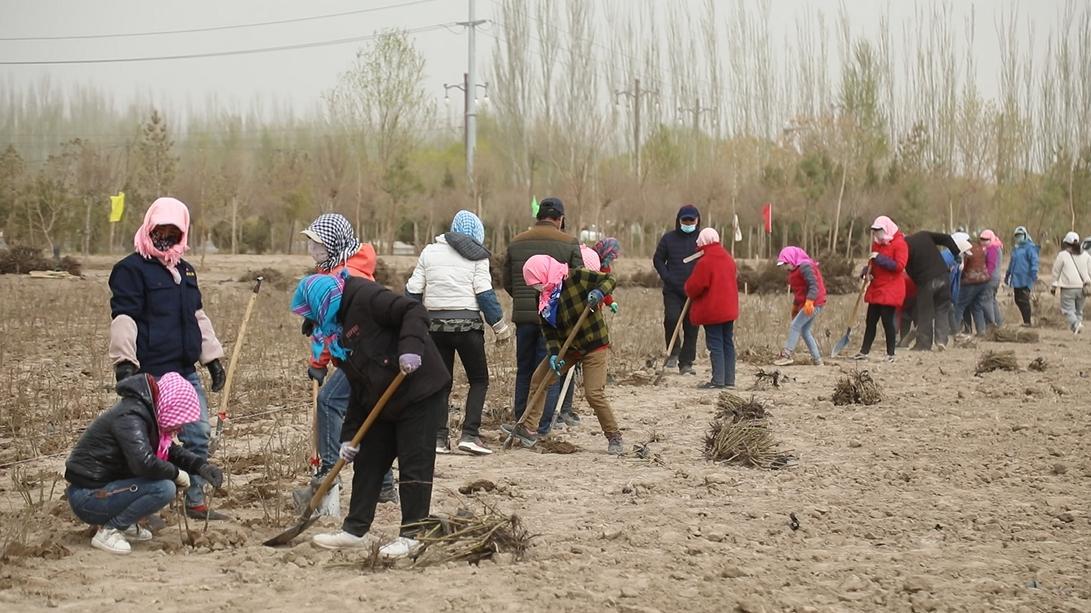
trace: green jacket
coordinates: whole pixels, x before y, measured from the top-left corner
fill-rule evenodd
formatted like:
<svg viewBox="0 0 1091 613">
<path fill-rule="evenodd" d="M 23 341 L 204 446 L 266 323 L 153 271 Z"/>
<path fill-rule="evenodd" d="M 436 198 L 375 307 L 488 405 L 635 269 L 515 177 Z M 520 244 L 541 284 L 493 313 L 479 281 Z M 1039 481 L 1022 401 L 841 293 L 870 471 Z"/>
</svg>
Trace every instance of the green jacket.
<svg viewBox="0 0 1091 613">
<path fill-rule="evenodd" d="M 557 326 L 553 327 L 539 318 L 549 354 L 558 354 L 569 333 L 587 306 L 587 296 L 591 290 L 598 289 L 605 297 L 615 290 L 616 283 L 612 275 L 575 268 L 563 282 L 558 300 L 557 315 Z M 569 348 L 569 352 L 575 352 L 581 356 L 603 347 L 609 345 L 608 329 L 600 305 L 599 309 L 590 314 L 577 334 Z"/>
<path fill-rule="evenodd" d="M 538 309 L 538 291 L 526 285 L 522 271 L 525 262 L 532 256 L 542 254 L 548 255 L 561 262 L 569 265 L 570 269 L 583 268 L 583 262 L 577 239 L 557 229 L 555 225 L 548 221 L 539 221 L 530 229 L 514 237 L 509 245 L 506 257 L 501 268 L 503 288 L 513 299 L 512 322 L 518 324 L 535 324 L 539 322 Z"/>
</svg>

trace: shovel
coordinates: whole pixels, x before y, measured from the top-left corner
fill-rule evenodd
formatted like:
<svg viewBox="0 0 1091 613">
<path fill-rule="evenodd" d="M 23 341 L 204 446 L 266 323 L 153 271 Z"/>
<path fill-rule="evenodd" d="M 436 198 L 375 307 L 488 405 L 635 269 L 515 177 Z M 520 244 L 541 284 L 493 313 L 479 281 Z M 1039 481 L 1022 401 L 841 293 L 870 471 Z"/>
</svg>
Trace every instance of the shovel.
<svg viewBox="0 0 1091 613">
<path fill-rule="evenodd" d="M 846 348 L 849 343 L 853 325 L 857 318 L 859 313 L 859 309 L 868 286 L 866 278 L 861 283 L 861 288 L 857 298 L 849 320 L 846 332 L 843 337 L 836 342 L 831 352 L 831 358 L 835 358 Z"/>
<path fill-rule="evenodd" d="M 575 367 L 570 367 L 563 382 L 555 409 L 552 417 L 549 431 L 552 432 L 558 420 L 558 418 L 562 410 L 563 404 L 574 377 L 576 369 Z"/>
<path fill-rule="evenodd" d="M 332 469 L 326 476 L 322 483 L 311 498 L 298 523 L 294 526 L 263 543 L 267 546 L 274 547 L 286 545 L 316 522 L 318 518 L 315 513 L 323 498 L 332 486 L 340 472 L 346 464 L 344 460 L 339 457 Z M 384 392 L 351 441 L 352 446 L 357 447 L 405 378 L 405 374 L 400 371 Z"/>
<path fill-rule="evenodd" d="M 259 276 L 256 280 L 253 292 L 248 302 L 236 340 L 232 349 L 232 353 L 221 398 L 221 409 L 217 416 L 217 422 L 214 433 L 209 443 L 209 455 L 211 456 L 215 451 L 229 414 L 229 406 L 233 381 L 247 329 L 247 326 L 263 281 L 263 277 Z"/>
<path fill-rule="evenodd" d="M 678 319 L 670 341 L 668 345 L 665 358 L 663 363 L 655 377 L 652 384 L 656 386 L 660 384 L 665 374 L 666 368 L 678 339 L 689 308 L 691 303 L 691 298 L 687 297 Z"/>
</svg>

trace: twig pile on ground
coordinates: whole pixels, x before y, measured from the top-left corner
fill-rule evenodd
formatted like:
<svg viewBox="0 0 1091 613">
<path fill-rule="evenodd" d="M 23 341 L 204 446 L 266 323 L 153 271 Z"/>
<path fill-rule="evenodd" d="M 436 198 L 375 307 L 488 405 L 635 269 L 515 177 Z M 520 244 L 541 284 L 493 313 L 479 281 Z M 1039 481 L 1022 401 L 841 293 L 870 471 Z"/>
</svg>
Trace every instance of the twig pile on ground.
<svg viewBox="0 0 1091 613">
<path fill-rule="evenodd" d="M 1019 367 L 1017 361 L 1016 356 L 1014 351 L 1004 351 L 1000 352 L 988 351 L 983 355 L 978 364 L 976 370 L 977 375 L 998 370 L 1011 371 L 1017 371 Z"/>
<path fill-rule="evenodd" d="M 1048 364 L 1046 360 L 1041 357 L 1037 357 L 1029 363 L 1028 368 L 1030 370 L 1038 372 L 1044 372 L 1048 369 Z"/>
<path fill-rule="evenodd" d="M 416 538 L 423 544 L 413 564 L 415 568 L 462 561 L 474 564 L 499 554 L 510 554 L 516 562 L 523 559 L 533 538 L 516 515 L 505 515 L 492 506 L 484 503 L 480 514 L 465 508 L 459 509 L 455 516 L 430 518 L 421 522 L 423 528 Z"/>
<path fill-rule="evenodd" d="M 765 406 L 753 399 L 747 400 L 725 391 L 719 399 L 716 416 L 710 424 L 705 438 L 704 455 L 708 460 L 766 469 L 777 469 L 787 467 L 793 458 L 790 454 L 778 450 L 769 428 Z"/>
<path fill-rule="evenodd" d="M 737 422 L 747 420 L 762 420 L 768 416 L 764 405 L 753 397 L 748 400 L 730 392 L 725 391 L 720 394 L 717 404 L 717 410 L 716 419 Z"/>
<path fill-rule="evenodd" d="M 0 252 L 0 274 L 25 274 L 33 270 L 49 270 L 53 267 L 43 256 L 41 250 L 24 246 L 16 246 Z"/>
<path fill-rule="evenodd" d="M 751 389 L 760 390 L 768 389 L 770 385 L 774 388 L 780 388 L 782 382 L 786 382 L 789 378 L 778 370 L 768 372 L 763 369 L 759 369 L 755 375 L 755 383 Z"/>
<path fill-rule="evenodd" d="M 849 376 L 840 378 L 836 384 L 832 399 L 835 406 L 855 405 L 859 404 L 868 406 L 877 404 L 882 401 L 883 395 L 879 386 L 871 376 L 867 370 L 853 372 Z"/>
<path fill-rule="evenodd" d="M 568 454 L 576 453 L 581 448 L 569 442 L 553 438 L 546 438 L 535 444 L 533 448 L 541 453 Z"/>
<path fill-rule="evenodd" d="M 1035 343 L 1039 342 L 1039 334 L 1035 331 L 1023 329 L 1007 329 L 999 327 L 992 328 L 988 335 L 987 340 L 994 342 L 1009 343 Z"/>
</svg>

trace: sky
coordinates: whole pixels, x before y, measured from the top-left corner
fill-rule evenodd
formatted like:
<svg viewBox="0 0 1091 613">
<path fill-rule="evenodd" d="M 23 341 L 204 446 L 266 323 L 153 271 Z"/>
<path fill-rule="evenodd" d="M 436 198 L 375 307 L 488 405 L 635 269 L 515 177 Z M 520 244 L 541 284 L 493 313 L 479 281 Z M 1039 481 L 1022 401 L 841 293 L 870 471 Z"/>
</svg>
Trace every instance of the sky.
<svg viewBox="0 0 1091 613">
<path fill-rule="evenodd" d="M 133 0 L 0 0 L 0 62 L 167 56 L 309 44 L 369 35 L 387 28 L 433 28 L 413 34 L 413 40 L 426 59 L 427 87 L 442 106 L 444 82 L 459 82 L 468 62 L 466 29 L 453 23 L 467 20 L 468 0 L 314 0 L 306 2 L 279 0 L 191 0 L 184 2 Z M 318 107 L 323 92 L 331 87 L 364 41 L 219 57 L 153 61 L 68 64 L 0 65 L 0 83 L 24 87 L 46 78 L 60 87 L 90 84 L 111 90 L 120 104 L 146 98 L 173 108 L 199 107 L 213 100 L 219 105 L 244 111 L 258 98 L 266 105 L 286 105 L 302 113 Z M 1017 10 L 1036 26 L 1035 46 L 1044 48 L 1046 30 L 1057 25 L 1064 0 L 950 0 L 953 16 L 961 24 L 974 10 L 979 25 L 975 46 L 982 89 L 986 95 L 994 95 L 997 87 L 997 39 L 994 24 L 1001 11 Z M 865 35 L 877 28 L 880 13 L 887 11 L 894 21 L 912 14 L 918 4 L 909 0 L 771 0 L 773 28 L 792 28 L 794 14 L 806 5 L 822 9 L 833 19 L 841 3 L 849 10 L 854 31 Z M 38 40 L 10 40 L 29 37 L 65 37 L 212 28 L 364 10 L 369 12 L 263 26 L 140 36 Z M 482 81 L 500 25 L 488 22 L 479 35 L 477 57 Z M 491 19 L 498 10 L 495 0 L 476 0 L 478 19 Z M 601 27 L 606 28 L 605 9 L 626 10 L 626 0 L 596 3 Z M 673 0 L 688 4 L 695 15 L 701 13 L 703 0 Z M 783 40 L 788 31 L 774 31 L 774 40 Z M 831 62 L 837 62 L 836 45 L 831 41 Z"/>
</svg>

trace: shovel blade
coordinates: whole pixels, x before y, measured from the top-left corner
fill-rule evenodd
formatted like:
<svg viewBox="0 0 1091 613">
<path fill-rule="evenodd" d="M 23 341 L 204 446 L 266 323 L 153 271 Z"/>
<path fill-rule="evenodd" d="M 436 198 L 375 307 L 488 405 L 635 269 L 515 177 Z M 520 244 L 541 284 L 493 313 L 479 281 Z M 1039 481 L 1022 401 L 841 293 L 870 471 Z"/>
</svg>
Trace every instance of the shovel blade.
<svg viewBox="0 0 1091 613">
<path fill-rule="evenodd" d="M 831 352 L 831 357 L 834 358 L 838 356 L 848 345 L 850 341 L 851 327 L 846 331 L 845 335 L 836 342 Z"/>
<path fill-rule="evenodd" d="M 287 545 L 311 526 L 317 521 L 318 517 L 313 510 L 303 516 L 298 524 L 279 534 L 265 541 L 263 544 L 270 547 L 275 547 Z"/>
</svg>

